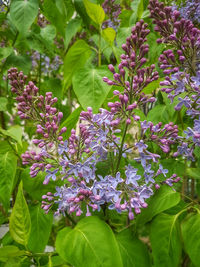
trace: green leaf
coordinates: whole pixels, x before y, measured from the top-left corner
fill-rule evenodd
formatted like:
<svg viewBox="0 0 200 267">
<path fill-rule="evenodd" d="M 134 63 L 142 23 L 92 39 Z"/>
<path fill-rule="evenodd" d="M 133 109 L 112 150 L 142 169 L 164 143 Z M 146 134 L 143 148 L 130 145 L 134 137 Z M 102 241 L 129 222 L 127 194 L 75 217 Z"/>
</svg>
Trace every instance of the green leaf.
<svg viewBox="0 0 200 267">
<path fill-rule="evenodd" d="M 133 14 L 130 19 L 130 25 L 136 24 L 135 23 L 136 21 L 141 19 L 144 9 L 143 0 L 135 0 L 131 3 L 131 7 L 133 11 Z"/>
<path fill-rule="evenodd" d="M 11 67 L 15 66 L 16 67 L 22 71 L 25 73 L 23 74 L 28 74 L 30 72 L 32 65 L 31 59 L 30 56 L 26 55 L 16 55 L 13 53 L 7 57 L 5 64 L 5 68 L 8 69 Z"/>
<path fill-rule="evenodd" d="M 145 87 L 142 91 L 143 92 L 146 94 L 150 94 L 156 90 L 158 87 L 159 89 L 159 86 L 160 82 L 164 80 L 164 78 L 159 78 L 159 79 L 152 82 Z"/>
<path fill-rule="evenodd" d="M 38 1 L 36 0 L 25 0 L 27 1 L 21 0 L 14 0 L 11 2 L 10 15 L 12 20 L 14 24 L 20 33 L 24 35 L 28 30 L 34 21 L 38 13 Z"/>
<path fill-rule="evenodd" d="M 174 206 L 179 203 L 180 199 L 180 194 L 177 192 L 176 192 L 171 188 L 167 185 L 163 185 L 155 194 L 150 200 L 147 208 L 143 209 L 140 215 L 138 215 L 136 221 L 138 225 L 140 224 L 144 224 L 149 221 L 151 221 L 154 216 Z"/>
<path fill-rule="evenodd" d="M 13 150 L 9 143 L 6 141 L 0 141 L 0 154 L 4 154 L 8 152 L 14 153 L 13 152 Z"/>
<path fill-rule="evenodd" d="M 67 127 L 67 131 L 66 134 L 62 135 L 66 138 L 69 138 L 70 134 L 71 136 L 71 131 L 76 125 L 79 119 L 80 114 L 82 110 L 81 106 L 80 108 L 79 106 L 78 108 L 74 110 L 66 120 L 61 124 L 60 128 L 65 127 Z"/>
<path fill-rule="evenodd" d="M 7 109 L 7 105 L 8 101 L 6 97 L 0 97 L 0 111 L 6 111 Z"/>
<path fill-rule="evenodd" d="M 187 169 L 186 170 L 186 174 L 191 177 L 195 179 L 200 179 L 200 168 L 189 168 Z"/>
<path fill-rule="evenodd" d="M 0 261 L 7 262 L 9 258 L 17 257 L 20 256 L 25 255 L 25 251 L 24 250 L 20 250 L 19 248 L 15 246 L 9 245 L 10 246 L 5 246 L 0 248 Z"/>
<path fill-rule="evenodd" d="M 102 67 L 100 68 L 93 69 L 89 68 L 83 68 L 79 70 L 79 72 L 74 75 L 73 80 L 73 88 L 76 95 L 80 103 L 85 110 L 88 107 L 92 107 L 95 114 L 99 110 L 111 88 L 111 87 L 104 82 L 103 83 L 102 77 L 110 75 L 110 72 L 106 69 Z"/>
<path fill-rule="evenodd" d="M 11 47 L 0 47 L 0 60 L 1 60 L 8 57 L 13 51 L 13 48 Z"/>
<path fill-rule="evenodd" d="M 115 39 L 116 35 L 116 33 L 114 29 L 112 28 L 107 28 L 103 30 L 102 33 L 103 38 L 112 46 L 113 43 Z"/>
<path fill-rule="evenodd" d="M 21 127 L 18 125 L 13 125 L 15 126 L 11 126 L 8 130 L 5 130 L 0 128 L 0 132 L 3 134 L 12 138 L 15 140 L 22 146 L 22 127 Z"/>
<path fill-rule="evenodd" d="M 102 266 L 105 267 L 109 267 L 113 266 L 118 267 L 123 267 L 122 260 L 120 254 L 119 248 L 114 235 L 110 227 L 106 223 L 95 216 L 86 217 L 77 224 L 74 229 L 65 228 L 58 233 L 56 241 L 56 249 L 60 256 L 72 265 L 76 267 L 89 267 L 87 266 L 98 267 Z"/>
<path fill-rule="evenodd" d="M 28 242 L 28 246 L 29 250 L 36 253 L 41 252 L 43 252 L 48 242 L 51 231 L 53 220 L 53 214 L 51 213 L 45 214 L 44 210 L 41 207 L 39 203 L 38 205 L 29 207 L 30 214 L 31 218 L 31 230 Z"/>
<path fill-rule="evenodd" d="M 54 39 L 56 35 L 56 28 L 52 25 L 47 25 L 46 27 L 42 28 L 41 29 L 40 35 L 41 35 L 43 39 L 51 43 L 53 43 Z"/>
<path fill-rule="evenodd" d="M 65 33 L 64 44 L 65 45 L 65 49 L 67 49 L 70 42 L 72 38 L 72 36 L 73 38 L 81 26 L 81 20 L 80 18 L 76 18 L 71 20 L 70 21 L 66 27 Z"/>
<path fill-rule="evenodd" d="M 185 250 L 186 252 L 189 256 L 193 264 L 197 267 L 199 267 L 200 257 L 200 252 L 199 254 L 200 248 L 200 215 L 199 213 L 191 216 L 185 220 L 183 222 L 181 226 L 182 234 L 184 245 Z"/>
<path fill-rule="evenodd" d="M 161 121 L 161 122 L 166 123 L 170 122 L 169 121 L 169 117 L 168 108 L 166 105 L 158 105 L 156 106 L 151 110 L 150 111 L 147 115 L 147 120 L 153 122 L 153 123 L 157 123 Z"/>
<path fill-rule="evenodd" d="M 16 242 L 25 246 L 27 245 L 31 228 L 31 220 L 30 215 L 26 201 L 23 194 L 23 186 L 22 181 L 21 181 L 18 188 L 18 191 L 15 203 L 11 214 L 9 227 L 10 229 L 10 233 L 12 237 Z"/>
<path fill-rule="evenodd" d="M 23 182 L 23 185 L 25 190 L 33 200 L 36 200 L 41 201 L 42 195 L 44 195 L 48 192 L 55 192 L 55 182 L 53 181 L 51 181 L 47 184 L 49 185 L 44 186 L 43 181 L 44 181 L 45 173 L 39 172 L 36 178 L 31 178 L 29 172 L 30 174 L 30 169 L 28 168 L 21 173 L 21 178 Z"/>
<path fill-rule="evenodd" d="M 64 80 L 67 87 L 69 87 L 71 84 L 72 78 L 75 73 L 77 73 L 78 70 L 83 67 L 90 56 L 91 54 L 91 50 L 88 44 L 83 40 L 79 40 L 73 44 L 70 48 L 68 52 L 65 57 L 64 62 Z"/>
<path fill-rule="evenodd" d="M 116 235 L 116 239 L 118 243 L 123 262 L 123 267 L 149 267 L 151 266 L 149 254 L 146 246 L 138 239 L 137 239 L 129 229 L 126 229 L 117 234 Z"/>
<path fill-rule="evenodd" d="M 54 25 L 59 33 L 64 37 L 65 34 L 64 33 L 65 21 L 64 16 L 60 13 L 58 8 L 57 7 L 55 3 L 55 1 L 51 0 L 44 0 L 43 7 L 43 13 L 46 18 Z"/>
<path fill-rule="evenodd" d="M 181 258 L 182 247 L 181 240 L 180 231 L 177 220 L 177 215 L 172 215 L 164 214 L 162 213 L 155 217 L 151 224 L 150 237 L 150 239 L 152 247 L 152 253 L 155 267 L 174 267 L 179 266 Z"/>
<path fill-rule="evenodd" d="M 14 153 L 9 151 L 8 151 L 3 154 L 0 154 L 0 200 L 3 204 L 6 209 L 8 209 L 10 205 L 10 198 L 12 191 L 13 184 L 15 176 L 17 165 L 17 159 Z"/>
<path fill-rule="evenodd" d="M 89 0 L 83 0 L 88 16 L 96 23 L 99 25 L 101 25 L 104 20 L 105 16 L 105 13 L 102 7 L 99 5 L 91 3 Z"/>
<path fill-rule="evenodd" d="M 90 19 L 86 11 L 85 4 L 84 6 L 83 0 L 74 0 L 74 5 L 77 12 L 81 17 L 84 23 L 87 27 L 88 29 L 90 24 Z"/>
</svg>

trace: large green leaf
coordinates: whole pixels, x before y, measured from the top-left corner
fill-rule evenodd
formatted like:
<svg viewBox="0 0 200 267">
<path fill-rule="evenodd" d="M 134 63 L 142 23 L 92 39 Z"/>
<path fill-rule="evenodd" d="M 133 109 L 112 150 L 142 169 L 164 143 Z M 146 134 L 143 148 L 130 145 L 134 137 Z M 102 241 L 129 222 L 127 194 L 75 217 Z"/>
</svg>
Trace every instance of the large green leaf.
<svg viewBox="0 0 200 267">
<path fill-rule="evenodd" d="M 144 9 L 144 5 L 143 1 L 145 0 L 134 0 L 136 1 L 132 1 L 131 5 L 132 11 L 133 9 L 133 14 L 130 19 L 130 23 L 131 25 L 135 24 L 135 23 L 138 17 L 138 20 L 140 20 L 142 16 Z"/>
<path fill-rule="evenodd" d="M 184 243 L 184 247 L 186 252 L 189 256 L 191 260 L 196 267 L 199 267 L 200 259 L 200 215 L 199 213 L 194 215 L 193 215 L 183 221 L 181 228 L 182 228 L 182 235 Z"/>
<path fill-rule="evenodd" d="M 18 30 L 21 34 L 25 34 L 30 27 L 34 21 L 38 13 L 38 0 L 25 0 L 27 1 L 21 0 L 14 0 L 11 2 L 10 15 L 12 20 Z"/>
<path fill-rule="evenodd" d="M 56 28 L 52 25 L 47 25 L 46 27 L 42 28 L 41 29 L 40 35 L 41 35 L 43 39 L 51 43 L 53 43 L 54 39 L 56 35 Z"/>
<path fill-rule="evenodd" d="M 102 67 L 100 68 L 83 68 L 79 70 L 79 72 L 74 75 L 73 80 L 73 88 L 76 95 L 80 103 L 85 110 L 88 106 L 92 107 L 94 112 L 98 112 L 99 107 L 100 108 L 104 101 L 111 88 L 111 87 L 104 82 L 103 82 L 102 78 L 105 76 L 110 76 L 110 71 Z"/>
<path fill-rule="evenodd" d="M 56 27 L 58 32 L 64 37 L 64 33 L 65 21 L 64 17 L 60 12 L 55 3 L 55 1 L 51 0 L 44 0 L 43 7 L 43 13 L 48 20 Z"/>
<path fill-rule="evenodd" d="M 6 209 L 8 209 L 9 208 L 10 200 L 13 184 L 17 166 L 17 158 L 15 154 L 11 151 L 8 151 L 3 154 L 0 154 L 0 200 L 3 204 Z"/>
<path fill-rule="evenodd" d="M 75 73 L 77 73 L 78 70 L 83 67 L 90 56 L 91 54 L 91 50 L 88 44 L 83 40 L 79 40 L 73 44 L 70 48 L 68 52 L 65 57 L 64 62 L 64 79 L 67 87 L 71 85 L 72 78 Z"/>
<path fill-rule="evenodd" d="M 179 193 L 174 191 L 173 189 L 166 185 L 163 185 L 155 194 L 150 200 L 147 208 L 143 209 L 140 215 L 138 215 L 136 220 L 137 224 L 144 224 L 149 221 L 152 220 L 153 217 L 158 214 L 165 210 L 166 210 L 174 206 L 179 203 L 180 199 L 180 195 Z"/>
<path fill-rule="evenodd" d="M 101 25 L 104 20 L 105 16 L 105 13 L 102 7 L 99 5 L 91 3 L 89 0 L 83 0 L 88 16 L 96 23 L 99 25 Z"/>
<path fill-rule="evenodd" d="M 85 25 L 89 28 L 90 22 L 90 18 L 87 13 L 86 10 L 85 6 L 83 2 L 83 0 L 74 0 L 74 5 L 77 12 L 81 17 Z"/>
<path fill-rule="evenodd" d="M 128 229 L 127 229 L 115 235 L 117 236 L 116 237 L 119 247 L 123 262 L 123 267 L 149 267 L 151 266 L 149 254 L 147 248 L 139 239 L 134 236 L 132 232 Z"/>
<path fill-rule="evenodd" d="M 43 252 L 48 242 L 51 231 L 53 219 L 53 214 L 51 213 L 45 214 L 44 210 L 41 207 L 39 203 L 38 205 L 29 207 L 31 219 L 31 225 L 32 225 L 30 234 L 28 242 L 28 247 L 30 251 L 35 252 Z"/>
<path fill-rule="evenodd" d="M 186 169 L 186 174 L 190 177 L 191 177 L 195 179 L 200 179 L 200 168 L 190 168 Z"/>
<path fill-rule="evenodd" d="M 10 233 L 12 237 L 16 242 L 25 246 L 27 245 L 31 228 L 31 222 L 29 210 L 25 199 L 23 193 L 23 186 L 22 181 L 19 185 L 16 200 L 11 214 L 9 227 L 10 229 Z"/>
<path fill-rule="evenodd" d="M 155 267 L 174 267 L 179 266 L 180 262 L 182 249 L 180 233 L 179 227 L 177 219 L 177 215 L 170 215 L 162 213 L 155 217 L 151 224 L 150 239 L 152 247 L 152 253 Z"/>
<path fill-rule="evenodd" d="M 8 57 L 13 51 L 13 48 L 11 47 L 0 47 L 0 60 L 1 60 Z"/>
<path fill-rule="evenodd" d="M 117 267 L 121 267 L 123 266 L 118 245 L 114 235 L 112 231 L 108 225 L 97 217 L 93 216 L 91 217 L 87 217 L 83 219 L 76 225 L 74 229 L 65 228 L 58 233 L 56 241 L 56 249 L 60 256 L 72 265 L 76 267 L 109 267 L 113 266 Z"/>
</svg>

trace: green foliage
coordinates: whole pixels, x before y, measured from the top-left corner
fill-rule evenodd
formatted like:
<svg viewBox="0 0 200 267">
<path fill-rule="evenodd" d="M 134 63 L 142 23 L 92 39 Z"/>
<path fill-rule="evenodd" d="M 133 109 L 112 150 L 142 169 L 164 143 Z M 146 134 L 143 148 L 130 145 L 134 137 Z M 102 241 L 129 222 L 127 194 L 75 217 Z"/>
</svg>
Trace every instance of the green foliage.
<svg viewBox="0 0 200 267">
<path fill-rule="evenodd" d="M 12 191 L 14 181 L 17 165 L 17 159 L 15 155 L 12 151 L 8 151 L 0 155 L 0 200 L 3 205 L 4 205 L 5 209 L 8 209 L 10 205 L 10 198 Z"/>
<path fill-rule="evenodd" d="M 40 204 L 39 205 L 31 206 L 29 208 L 31 220 L 31 230 L 28 242 L 28 248 L 33 252 L 43 252 L 48 242 L 50 236 L 53 220 L 53 214 L 51 213 L 45 214 L 44 210 L 41 209 Z"/>
<path fill-rule="evenodd" d="M 148 204 L 148 209 L 144 209 L 141 214 L 137 217 L 136 221 L 138 225 L 147 223 L 147 222 L 151 221 L 154 216 L 174 206 L 179 203 L 180 199 L 180 194 L 177 192 L 176 192 L 168 186 L 162 186 L 150 200 Z"/>
<path fill-rule="evenodd" d="M 181 258 L 182 247 L 181 240 L 179 225 L 177 221 L 177 215 L 170 215 L 162 213 L 155 217 L 151 224 L 150 237 L 150 239 L 152 247 L 152 253 L 155 267 L 159 266 L 160 267 L 172 267 L 179 266 Z"/>
<path fill-rule="evenodd" d="M 116 233 L 116 237 L 119 247 L 123 262 L 123 266 L 126 267 L 150 267 L 151 265 L 149 254 L 147 248 L 139 239 L 134 236 L 132 232 L 128 229 L 126 229 L 117 234 Z"/>
<path fill-rule="evenodd" d="M 28 1 L 20 0 L 14 0 L 11 2 L 10 15 L 12 20 L 14 24 L 18 30 L 22 35 L 26 34 L 28 30 L 34 21 L 38 13 L 38 0 L 26 0 Z"/>
<path fill-rule="evenodd" d="M 199 267 L 200 257 L 199 251 L 200 247 L 200 227 L 199 229 L 200 221 L 200 215 L 199 213 L 197 214 L 192 214 L 185 220 L 183 222 L 181 226 L 183 240 L 184 244 L 184 248 L 186 252 L 189 256 L 191 260 L 195 267 Z"/>
<path fill-rule="evenodd" d="M 86 10 L 86 11 L 88 15 L 96 24 L 101 25 L 104 20 L 105 16 L 105 14 L 103 8 L 99 5 L 94 4 L 92 3 L 88 0 L 83 0 Z"/>
<path fill-rule="evenodd" d="M 94 267 L 100 266 L 111 267 L 109 266 L 123 267 L 122 262 L 118 245 L 114 235 L 110 227 L 103 221 L 97 217 L 93 216 L 91 217 L 87 217 L 83 219 L 76 225 L 74 229 L 65 228 L 59 232 L 56 241 L 56 249 L 61 257 L 71 264 L 77 267 L 95 266 Z"/>
<path fill-rule="evenodd" d="M 106 97 L 110 90 L 110 86 L 104 83 L 102 79 L 102 77 L 110 75 L 110 73 L 105 66 L 100 68 L 83 68 L 78 71 L 73 78 L 73 88 L 78 100 L 85 110 L 88 106 L 92 107 L 94 112 L 98 112 L 99 109 L 103 103 Z"/>
<path fill-rule="evenodd" d="M 66 87 L 69 87 L 71 84 L 72 79 L 74 74 L 78 72 L 79 71 L 81 67 L 83 67 L 90 56 L 91 54 L 91 50 L 88 44 L 83 40 L 79 40 L 73 44 L 67 53 L 64 60 L 64 78 L 66 85 Z"/>
<path fill-rule="evenodd" d="M 9 227 L 11 235 L 16 242 L 25 246 L 26 247 L 28 243 L 30 233 L 31 229 L 31 220 L 29 211 L 25 198 L 23 194 L 23 186 L 22 181 L 18 187 L 18 191 L 15 203 L 10 219 Z"/>
</svg>

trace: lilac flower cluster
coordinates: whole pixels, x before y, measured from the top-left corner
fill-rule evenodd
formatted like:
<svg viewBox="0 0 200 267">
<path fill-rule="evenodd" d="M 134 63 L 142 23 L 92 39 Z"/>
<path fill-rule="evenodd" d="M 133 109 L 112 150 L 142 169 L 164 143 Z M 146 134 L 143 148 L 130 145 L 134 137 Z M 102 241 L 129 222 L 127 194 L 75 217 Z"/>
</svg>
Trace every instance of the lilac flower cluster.
<svg viewBox="0 0 200 267">
<path fill-rule="evenodd" d="M 168 170 L 164 169 L 162 165 L 158 163 L 160 155 L 148 151 L 148 142 L 154 142 L 167 154 L 170 150 L 170 146 L 176 141 L 178 129 L 172 122 L 163 126 L 161 122 L 154 126 L 152 122 L 142 121 L 136 124 L 140 119 L 135 110 L 145 104 L 154 102 L 155 98 L 141 92 L 146 85 L 158 78 L 158 74 L 154 69 L 154 65 L 147 67 L 142 67 L 146 62 L 146 55 L 149 49 L 146 43 L 146 37 L 149 32 L 145 23 L 141 21 L 133 27 L 131 36 L 127 38 L 126 43 L 122 47 L 125 52 L 121 57 L 121 62 L 118 67 L 118 72 L 115 72 L 114 66 L 109 65 L 109 69 L 113 74 L 114 80 L 112 81 L 105 77 L 103 79 L 107 84 L 123 87 L 124 92 L 114 91 L 114 96 L 119 98 L 119 101 L 107 103 L 110 110 L 100 109 L 98 114 L 93 114 L 92 108 L 88 107 L 87 111 L 81 111 L 78 127 L 78 133 L 73 129 L 68 140 L 63 141 L 62 134 L 67 128 L 58 129 L 62 115 L 53 105 L 56 101 L 49 92 L 45 97 L 37 95 L 38 90 L 31 81 L 24 90 L 26 77 L 15 69 L 9 70 L 9 77 L 12 87 L 12 92 L 16 93 L 19 104 L 19 114 L 21 118 L 31 118 L 37 122 L 37 133 L 43 136 L 39 139 L 32 140 L 40 150 L 37 154 L 33 151 L 27 152 L 22 156 L 24 164 L 31 164 L 31 176 L 35 177 L 40 170 L 47 173 L 43 184 L 47 183 L 51 180 L 62 179 L 64 184 L 60 187 L 56 186 L 56 194 L 49 192 L 43 196 L 42 207 L 47 213 L 56 203 L 58 207 L 56 213 L 74 213 L 79 217 L 86 207 L 86 216 L 90 216 L 92 211 L 99 210 L 104 206 L 119 212 L 127 212 L 130 220 L 144 208 L 148 206 L 146 200 L 153 195 L 154 189 L 158 189 L 163 182 L 171 186 L 180 180 L 174 173 L 171 177 L 166 177 Z M 97 163 L 110 159 L 110 173 L 104 177 L 97 173 Z M 126 144 L 126 135 L 133 121 L 133 126 L 137 124 L 140 129 L 133 137 L 132 145 Z M 122 157 L 131 158 L 135 164 L 129 164 L 124 167 L 120 167 Z M 141 166 L 142 170 L 137 169 L 138 162 Z M 121 128 L 123 130 L 120 138 Z M 157 178 L 161 182 L 156 182 Z"/>
<path fill-rule="evenodd" d="M 172 102 L 176 99 L 177 103 L 174 110 L 180 111 L 184 107 L 185 107 L 187 115 L 193 119 L 195 119 L 193 127 L 189 127 L 184 132 L 185 136 L 180 136 L 176 138 L 179 139 L 179 144 L 176 151 L 173 156 L 183 155 L 189 161 L 195 161 L 194 152 L 195 147 L 200 147 L 199 137 L 200 139 L 200 129 L 199 125 L 200 115 L 199 108 L 200 110 L 200 75 L 198 62 L 200 53 L 200 30 L 194 27 L 191 21 L 186 19 L 180 18 L 180 12 L 176 11 L 173 11 L 171 7 L 164 7 L 163 3 L 160 3 L 156 0 L 151 0 L 149 7 L 152 16 L 156 25 L 155 30 L 159 32 L 162 38 L 157 41 L 161 42 L 162 41 L 171 45 L 171 49 L 164 51 L 160 58 L 161 66 L 160 66 L 166 76 L 164 81 L 160 83 L 163 92 L 167 93 L 168 97 Z"/>
<path fill-rule="evenodd" d="M 189 0 L 191 1 L 186 1 L 179 6 L 181 7 L 175 6 L 174 7 L 174 8 L 179 10 L 181 17 L 185 19 L 190 20 L 194 23 L 200 24 L 200 4 L 199 0 Z"/>
<path fill-rule="evenodd" d="M 37 128 L 36 132 L 42 136 L 40 139 L 34 139 L 33 143 L 37 145 L 42 150 L 38 154 L 34 151 L 28 152 L 22 155 L 23 164 L 33 163 L 30 174 L 34 178 L 40 170 L 44 171 L 45 168 L 49 169 L 53 166 L 47 162 L 53 157 L 51 155 L 56 146 L 64 143 L 62 135 L 66 130 L 67 127 L 59 128 L 61 120 L 63 116 L 62 112 L 58 112 L 56 108 L 52 106 L 57 102 L 57 98 L 52 98 L 52 92 L 47 92 L 45 97 L 41 95 L 38 95 L 38 89 L 33 82 L 29 82 L 25 87 L 27 77 L 22 72 L 18 72 L 16 68 L 11 68 L 8 72 L 8 78 L 12 87 L 11 88 L 12 93 L 17 94 L 16 100 L 18 103 L 18 114 L 21 119 L 30 119 L 37 123 Z"/>
<path fill-rule="evenodd" d="M 189 70 L 191 74 L 195 75 L 195 64 L 199 57 L 198 51 L 200 47 L 200 30 L 194 27 L 193 23 L 189 20 L 180 17 L 180 12 L 176 10 L 173 11 L 172 7 L 167 6 L 165 7 L 163 3 L 156 0 L 151 0 L 149 3 L 149 8 L 151 15 L 153 19 L 153 23 L 156 24 L 155 31 L 159 32 L 162 37 L 156 41 L 160 43 L 162 42 L 170 45 L 171 47 L 162 54 L 159 59 L 161 63 L 160 67 L 164 70 L 164 74 L 168 75 L 171 73 L 175 73 L 181 70 Z"/>
<path fill-rule="evenodd" d="M 103 8 L 106 14 L 109 18 L 109 19 L 103 22 L 103 28 L 105 28 L 110 27 L 115 29 L 116 31 L 120 23 L 120 21 L 118 17 L 121 12 L 121 7 L 120 5 L 115 3 L 115 0 L 105 0 L 102 5 Z"/>
<path fill-rule="evenodd" d="M 41 60 L 41 71 L 46 75 L 52 74 L 50 73 L 57 70 L 59 70 L 58 69 L 62 63 L 62 62 L 59 56 L 55 56 L 52 61 L 48 56 L 38 53 L 40 52 L 34 51 L 31 57 L 32 61 L 32 69 L 34 70 L 38 70 L 40 62 Z"/>
<path fill-rule="evenodd" d="M 131 32 L 131 36 L 126 39 L 126 43 L 121 46 L 125 53 L 121 55 L 121 61 L 118 67 L 118 72 L 116 72 L 114 66 L 110 64 L 109 69 L 113 74 L 114 81 L 110 80 L 106 77 L 102 78 L 108 85 L 112 85 L 119 86 L 124 88 L 124 94 L 119 94 L 119 91 L 114 91 L 114 94 L 118 94 L 121 102 L 132 104 L 133 99 L 137 100 L 137 106 L 143 105 L 146 103 L 150 103 L 155 102 L 155 98 L 145 95 L 142 91 L 147 85 L 153 81 L 158 79 L 158 72 L 154 70 L 156 65 L 152 65 L 149 67 L 142 67 L 147 61 L 146 56 L 149 50 L 149 45 L 145 43 L 147 40 L 146 36 L 151 32 L 147 29 L 147 25 L 142 19 L 133 27 Z M 127 69 L 128 75 L 125 75 Z M 118 104 L 116 103 L 116 109 Z"/>
</svg>

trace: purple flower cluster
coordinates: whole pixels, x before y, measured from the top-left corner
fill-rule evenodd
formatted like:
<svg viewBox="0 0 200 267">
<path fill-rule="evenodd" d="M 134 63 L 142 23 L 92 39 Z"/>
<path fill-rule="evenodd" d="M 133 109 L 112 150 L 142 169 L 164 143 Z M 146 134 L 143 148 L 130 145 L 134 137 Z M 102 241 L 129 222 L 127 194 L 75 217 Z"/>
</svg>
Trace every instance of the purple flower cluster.
<svg viewBox="0 0 200 267">
<path fill-rule="evenodd" d="M 105 0 L 102 5 L 104 11 L 108 17 L 108 18 L 110 18 L 103 22 L 103 28 L 111 27 L 112 28 L 117 29 L 120 23 L 120 21 L 118 17 L 120 15 L 121 11 L 121 7 L 120 5 L 115 3 L 116 0 Z"/>
<path fill-rule="evenodd" d="M 121 55 L 121 61 L 118 66 L 118 70 L 116 73 L 114 66 L 110 64 L 109 69 L 113 74 L 113 81 L 104 76 L 103 80 L 109 85 L 119 86 L 124 88 L 124 103 L 128 98 L 127 102 L 132 103 L 133 99 L 137 100 L 137 105 L 143 105 L 146 103 L 151 103 L 155 101 L 155 98 L 145 95 L 141 90 L 153 81 L 158 79 L 158 72 L 154 70 L 156 65 L 152 65 L 149 67 L 142 67 L 147 61 L 146 56 L 149 50 L 149 46 L 145 42 L 147 41 L 146 37 L 150 32 L 147 28 L 148 25 L 141 20 L 133 27 L 131 32 L 131 36 L 126 39 L 126 44 L 121 45 L 125 53 Z M 114 94 L 118 94 L 121 99 L 122 95 L 118 92 L 114 91 Z M 125 75 L 127 71 L 129 75 Z"/>
<path fill-rule="evenodd" d="M 33 151 L 27 152 L 22 156 L 24 164 L 31 164 L 31 176 L 35 177 L 40 170 L 47 173 L 43 184 L 49 183 L 50 179 L 54 181 L 61 179 L 64 185 L 56 188 L 56 194 L 49 192 L 43 196 L 42 207 L 47 213 L 56 202 L 58 207 L 56 213 L 74 213 L 79 216 L 86 210 L 86 216 L 90 216 L 92 211 L 99 210 L 104 206 L 119 212 L 127 212 L 130 220 L 134 219 L 135 214 L 140 213 L 142 208 L 147 208 L 146 200 L 164 183 L 171 186 L 180 180 L 174 173 L 171 177 L 165 177 L 168 172 L 159 162 L 160 156 L 148 150 L 148 142 L 154 142 L 167 154 L 170 150 L 170 146 L 175 143 L 178 131 L 177 126 L 170 122 L 162 127 L 162 123 L 155 124 L 145 121 L 137 122 L 141 119 L 134 111 L 145 104 L 154 102 L 155 98 L 145 94 L 141 91 L 147 85 L 158 78 L 158 73 L 154 70 L 155 66 L 143 67 L 147 60 L 146 56 L 149 50 L 146 37 L 149 32 L 145 23 L 141 20 L 133 27 L 131 36 L 126 39 L 126 44 L 122 45 L 124 52 L 121 58 L 117 73 L 113 65 L 108 66 L 113 75 L 113 82 L 104 76 L 103 80 L 108 84 L 123 87 L 124 92 L 114 91 L 114 98 L 118 97 L 118 101 L 108 103 L 110 111 L 101 108 L 97 114 L 93 114 L 92 108 L 88 107 L 86 111 L 81 112 L 77 132 L 73 128 L 69 140 L 63 140 L 62 133 L 66 131 L 65 127 L 60 130 L 59 126 L 62 115 L 53 105 L 57 100 L 50 92 L 43 96 L 39 96 L 37 87 L 31 82 L 24 89 L 26 77 L 15 69 L 9 70 L 9 79 L 11 80 L 12 90 L 17 96 L 20 117 L 34 120 L 37 124 L 37 133 L 41 135 L 41 139 L 34 139 L 33 143 L 39 146 L 39 154 Z M 104 176 L 98 175 L 98 163 L 111 159 L 109 174 Z M 139 128 L 132 140 L 132 145 L 126 143 L 126 136 L 131 124 Z M 121 167 L 121 157 L 131 158 L 133 163 Z M 141 165 L 140 169 L 135 166 Z M 121 129 L 123 129 L 120 137 Z"/>
<path fill-rule="evenodd" d="M 41 70 L 43 74 L 47 75 L 53 72 L 54 71 L 58 70 L 58 69 L 63 62 L 62 61 L 59 56 L 55 56 L 52 61 L 48 56 L 47 56 L 44 54 L 40 54 L 40 53 L 36 51 L 35 50 L 31 56 L 32 62 L 32 69 L 34 70 L 38 70 L 39 66 L 40 63 L 41 65 Z M 40 62 L 41 60 L 41 64 Z"/>
<path fill-rule="evenodd" d="M 189 0 L 191 1 L 186 1 L 179 6 L 181 7 L 174 6 L 174 8 L 179 10 L 181 17 L 185 19 L 190 20 L 194 23 L 200 24 L 200 4 L 199 0 Z"/>
<path fill-rule="evenodd" d="M 64 144 L 62 134 L 66 131 L 66 127 L 60 128 L 60 122 L 63 116 L 62 112 L 58 112 L 56 108 L 52 106 L 57 102 L 57 98 L 53 98 L 51 92 L 47 92 L 45 96 L 38 95 L 38 89 L 33 82 L 29 82 L 25 87 L 26 80 L 27 78 L 22 72 L 18 72 L 16 68 L 11 68 L 8 72 L 8 78 L 12 87 L 11 90 L 13 93 L 17 95 L 16 100 L 18 103 L 18 114 L 21 119 L 30 119 L 37 123 L 37 128 L 36 132 L 42 137 L 39 139 L 34 139 L 33 143 L 37 145 L 40 150 L 40 154 L 33 151 L 27 152 L 22 155 L 23 164 L 28 164 L 32 163 L 30 175 L 34 178 L 40 170 L 44 171 L 45 168 L 49 169 L 53 166 L 48 163 L 48 159 L 52 158 L 51 154 L 54 153 L 55 148 L 60 144 Z"/>
<path fill-rule="evenodd" d="M 158 43 L 164 42 L 162 43 L 170 44 L 173 49 L 166 50 L 160 57 L 159 59 L 161 63 L 161 69 L 164 69 L 164 74 L 174 73 L 180 70 L 186 69 L 191 71 L 189 72 L 195 75 L 195 70 L 194 66 L 198 55 L 197 51 L 200 47 L 200 30 L 194 27 L 193 23 L 189 20 L 180 17 L 180 12 L 168 6 L 165 7 L 163 3 L 156 0 L 150 0 L 149 4 L 149 8 L 151 15 L 153 19 L 153 23 L 156 24 L 155 31 L 159 32 L 162 38 L 157 40 Z"/>
<path fill-rule="evenodd" d="M 184 107 L 188 116 L 195 120 L 194 121 L 193 127 L 189 127 L 184 132 L 185 136 L 178 136 L 179 144 L 176 151 L 173 156 L 183 155 L 189 161 L 195 161 L 194 152 L 195 147 L 200 147 L 199 137 L 200 139 L 200 129 L 199 125 L 200 115 L 200 75 L 198 62 L 200 53 L 200 30 L 194 27 L 191 21 L 180 17 L 180 12 L 174 10 L 170 7 L 164 7 L 164 4 L 159 2 L 156 0 L 151 0 L 149 7 L 151 13 L 151 17 L 154 18 L 154 22 L 156 25 L 155 30 L 159 32 L 162 38 L 157 41 L 160 42 L 164 42 L 171 45 L 171 49 L 164 51 L 159 59 L 161 63 L 161 68 L 166 76 L 164 81 L 159 84 L 164 87 L 161 90 L 166 93 L 171 101 L 172 103 L 176 98 L 176 103 L 175 110 L 179 111 Z M 190 2 L 185 5 L 190 8 Z"/>
</svg>

